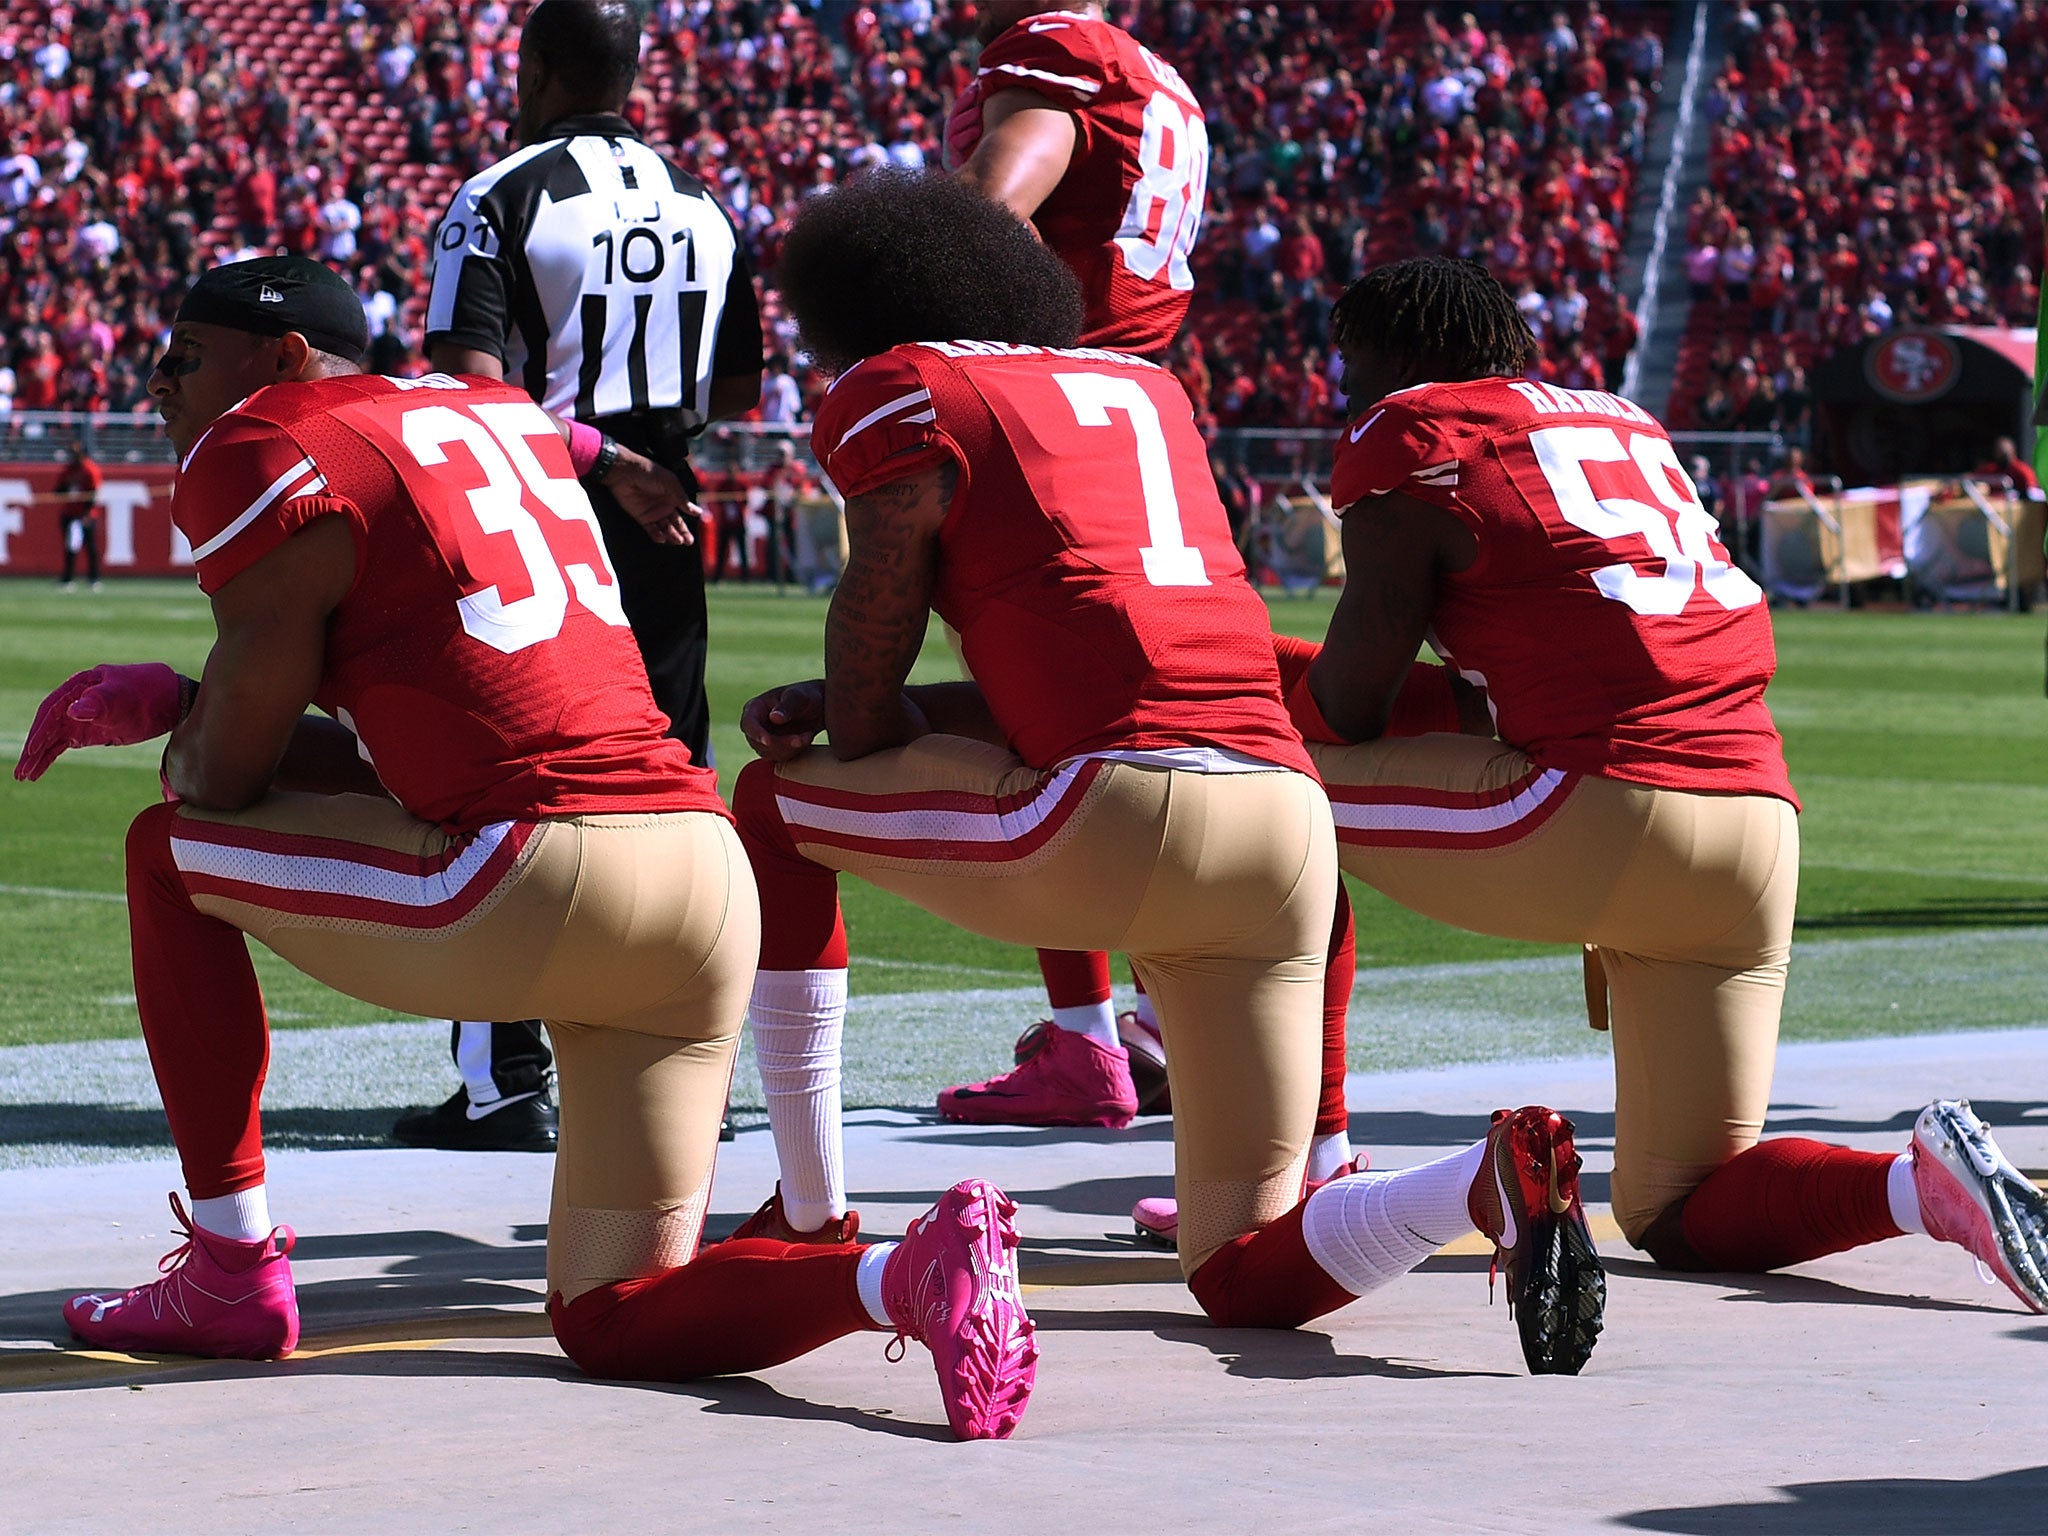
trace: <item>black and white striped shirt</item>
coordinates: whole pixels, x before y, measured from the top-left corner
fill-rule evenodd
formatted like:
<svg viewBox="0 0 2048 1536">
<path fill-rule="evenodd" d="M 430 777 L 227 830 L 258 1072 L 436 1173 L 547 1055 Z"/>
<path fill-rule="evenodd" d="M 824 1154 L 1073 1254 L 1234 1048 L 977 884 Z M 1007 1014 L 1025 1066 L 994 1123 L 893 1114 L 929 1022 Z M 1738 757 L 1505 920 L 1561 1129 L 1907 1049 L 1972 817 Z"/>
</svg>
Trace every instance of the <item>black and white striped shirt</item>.
<svg viewBox="0 0 2048 1536">
<path fill-rule="evenodd" d="M 427 320 L 428 345 L 441 341 L 499 355 L 508 378 L 556 415 L 590 420 L 630 413 L 679 410 L 690 432 L 705 424 L 711 379 L 759 373 L 763 359 L 760 319 L 749 269 L 729 219 L 700 182 L 645 145 L 624 118 L 607 114 L 566 118 L 547 126 L 541 139 L 473 177 L 458 190 L 438 232 Z"/>
</svg>

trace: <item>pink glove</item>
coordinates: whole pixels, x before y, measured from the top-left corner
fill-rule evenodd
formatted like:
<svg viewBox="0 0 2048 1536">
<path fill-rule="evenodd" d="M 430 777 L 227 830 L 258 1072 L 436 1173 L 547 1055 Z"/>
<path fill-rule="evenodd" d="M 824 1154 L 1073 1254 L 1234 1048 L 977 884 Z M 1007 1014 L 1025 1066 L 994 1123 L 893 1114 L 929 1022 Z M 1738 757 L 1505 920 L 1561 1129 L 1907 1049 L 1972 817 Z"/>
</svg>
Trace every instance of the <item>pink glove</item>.
<svg viewBox="0 0 2048 1536">
<path fill-rule="evenodd" d="M 63 752 L 76 747 L 135 744 L 169 733 L 180 720 L 182 687 L 179 675 L 165 663 L 98 666 L 72 676 L 43 701 L 30 728 L 13 773 L 18 781 L 37 780 Z"/>
</svg>

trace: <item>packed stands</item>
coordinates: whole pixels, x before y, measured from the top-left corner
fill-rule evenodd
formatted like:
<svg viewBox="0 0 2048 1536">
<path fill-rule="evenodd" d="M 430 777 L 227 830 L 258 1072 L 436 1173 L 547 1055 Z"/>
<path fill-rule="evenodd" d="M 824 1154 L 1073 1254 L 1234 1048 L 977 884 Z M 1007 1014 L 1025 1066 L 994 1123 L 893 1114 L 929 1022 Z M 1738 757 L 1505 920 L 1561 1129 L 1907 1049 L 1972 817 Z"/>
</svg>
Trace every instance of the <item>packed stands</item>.
<svg viewBox="0 0 2048 1536">
<path fill-rule="evenodd" d="M 1728 58 L 1705 103 L 1712 126 L 1710 176 L 1688 213 L 1687 277 L 1692 298 L 1667 417 L 1675 428 L 1804 432 L 1811 406 L 1806 381 L 1816 357 L 1904 324 L 2033 325 L 2040 301 L 2035 256 L 2043 247 L 2043 158 L 2034 132 L 2048 116 L 2048 18 L 2035 0 L 2022 3 L 1733 8 L 1727 27 Z"/>
<path fill-rule="evenodd" d="M 13 155 L 0 166 L 0 219 L 9 224 L 1 301 L 18 408 L 136 409 L 160 333 L 157 314 L 198 263 L 280 246 L 322 256 L 357 278 L 378 331 L 377 366 L 415 369 L 431 230 L 458 181 L 503 152 L 514 93 L 517 5 L 495 0 L 402 4 L 325 0 L 283 8 L 267 0 L 113 0 L 64 6 L 0 0 L 0 126 Z M 1609 287 L 1627 224 L 1649 102 L 1660 86 L 1666 5 L 1635 6 L 1505 7 L 1492 31 L 1456 11 L 1389 3 L 1224 7 L 1179 0 L 1120 0 L 1110 14 L 1179 66 L 1208 107 L 1213 145 L 1210 222 L 1199 253 L 1197 310 L 1175 358 L 1213 422 L 1230 427 L 1328 424 L 1336 372 L 1324 332 L 1327 301 L 1368 264 L 1421 249 L 1474 255 L 1519 290 L 1562 383 L 1611 379 L 1634 340 L 1633 321 Z M 767 281 L 775 348 L 793 355 L 796 337 L 771 296 L 779 240 L 803 198 L 867 164 L 936 164 L 945 108 L 972 70 L 972 5 L 913 0 L 809 6 L 790 0 L 658 0 L 632 117 L 719 189 Z"/>
</svg>

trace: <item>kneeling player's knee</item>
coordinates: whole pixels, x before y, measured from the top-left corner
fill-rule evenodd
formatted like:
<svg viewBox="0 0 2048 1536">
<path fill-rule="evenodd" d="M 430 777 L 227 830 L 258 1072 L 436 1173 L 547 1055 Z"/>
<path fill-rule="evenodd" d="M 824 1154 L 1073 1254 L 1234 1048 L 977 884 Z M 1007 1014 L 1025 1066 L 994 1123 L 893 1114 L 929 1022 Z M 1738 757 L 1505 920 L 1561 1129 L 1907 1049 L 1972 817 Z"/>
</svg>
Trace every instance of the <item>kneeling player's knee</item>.
<svg viewBox="0 0 2048 1536">
<path fill-rule="evenodd" d="M 136 816 L 127 833 L 125 849 L 129 885 L 153 876 L 176 879 L 177 871 L 171 848 L 171 838 L 178 806 L 175 802 L 163 802 L 149 807 Z"/>
<path fill-rule="evenodd" d="M 780 808 L 774 764 L 757 758 L 741 770 L 735 782 L 731 802 L 736 828 L 749 857 L 758 869 L 764 857 L 783 859 L 800 858 Z"/>
</svg>

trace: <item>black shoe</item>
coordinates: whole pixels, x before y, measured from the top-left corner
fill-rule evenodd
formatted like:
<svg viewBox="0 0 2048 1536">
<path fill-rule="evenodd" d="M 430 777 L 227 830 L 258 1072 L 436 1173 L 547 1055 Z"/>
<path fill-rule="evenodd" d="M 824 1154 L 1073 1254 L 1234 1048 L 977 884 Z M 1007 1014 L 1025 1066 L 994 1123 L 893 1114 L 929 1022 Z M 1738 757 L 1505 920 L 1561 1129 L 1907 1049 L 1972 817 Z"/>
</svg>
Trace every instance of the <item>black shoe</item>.
<svg viewBox="0 0 2048 1536">
<path fill-rule="evenodd" d="M 722 1117 L 720 1126 L 719 1137 L 720 1142 L 730 1142 L 735 1140 L 735 1132 L 729 1119 Z"/>
<path fill-rule="evenodd" d="M 393 1127 L 393 1138 L 409 1146 L 444 1150 L 554 1152 L 558 1141 L 558 1116 L 545 1088 L 500 1100 L 481 1115 L 473 1113 L 465 1085 L 439 1106 L 402 1116 Z"/>
</svg>

